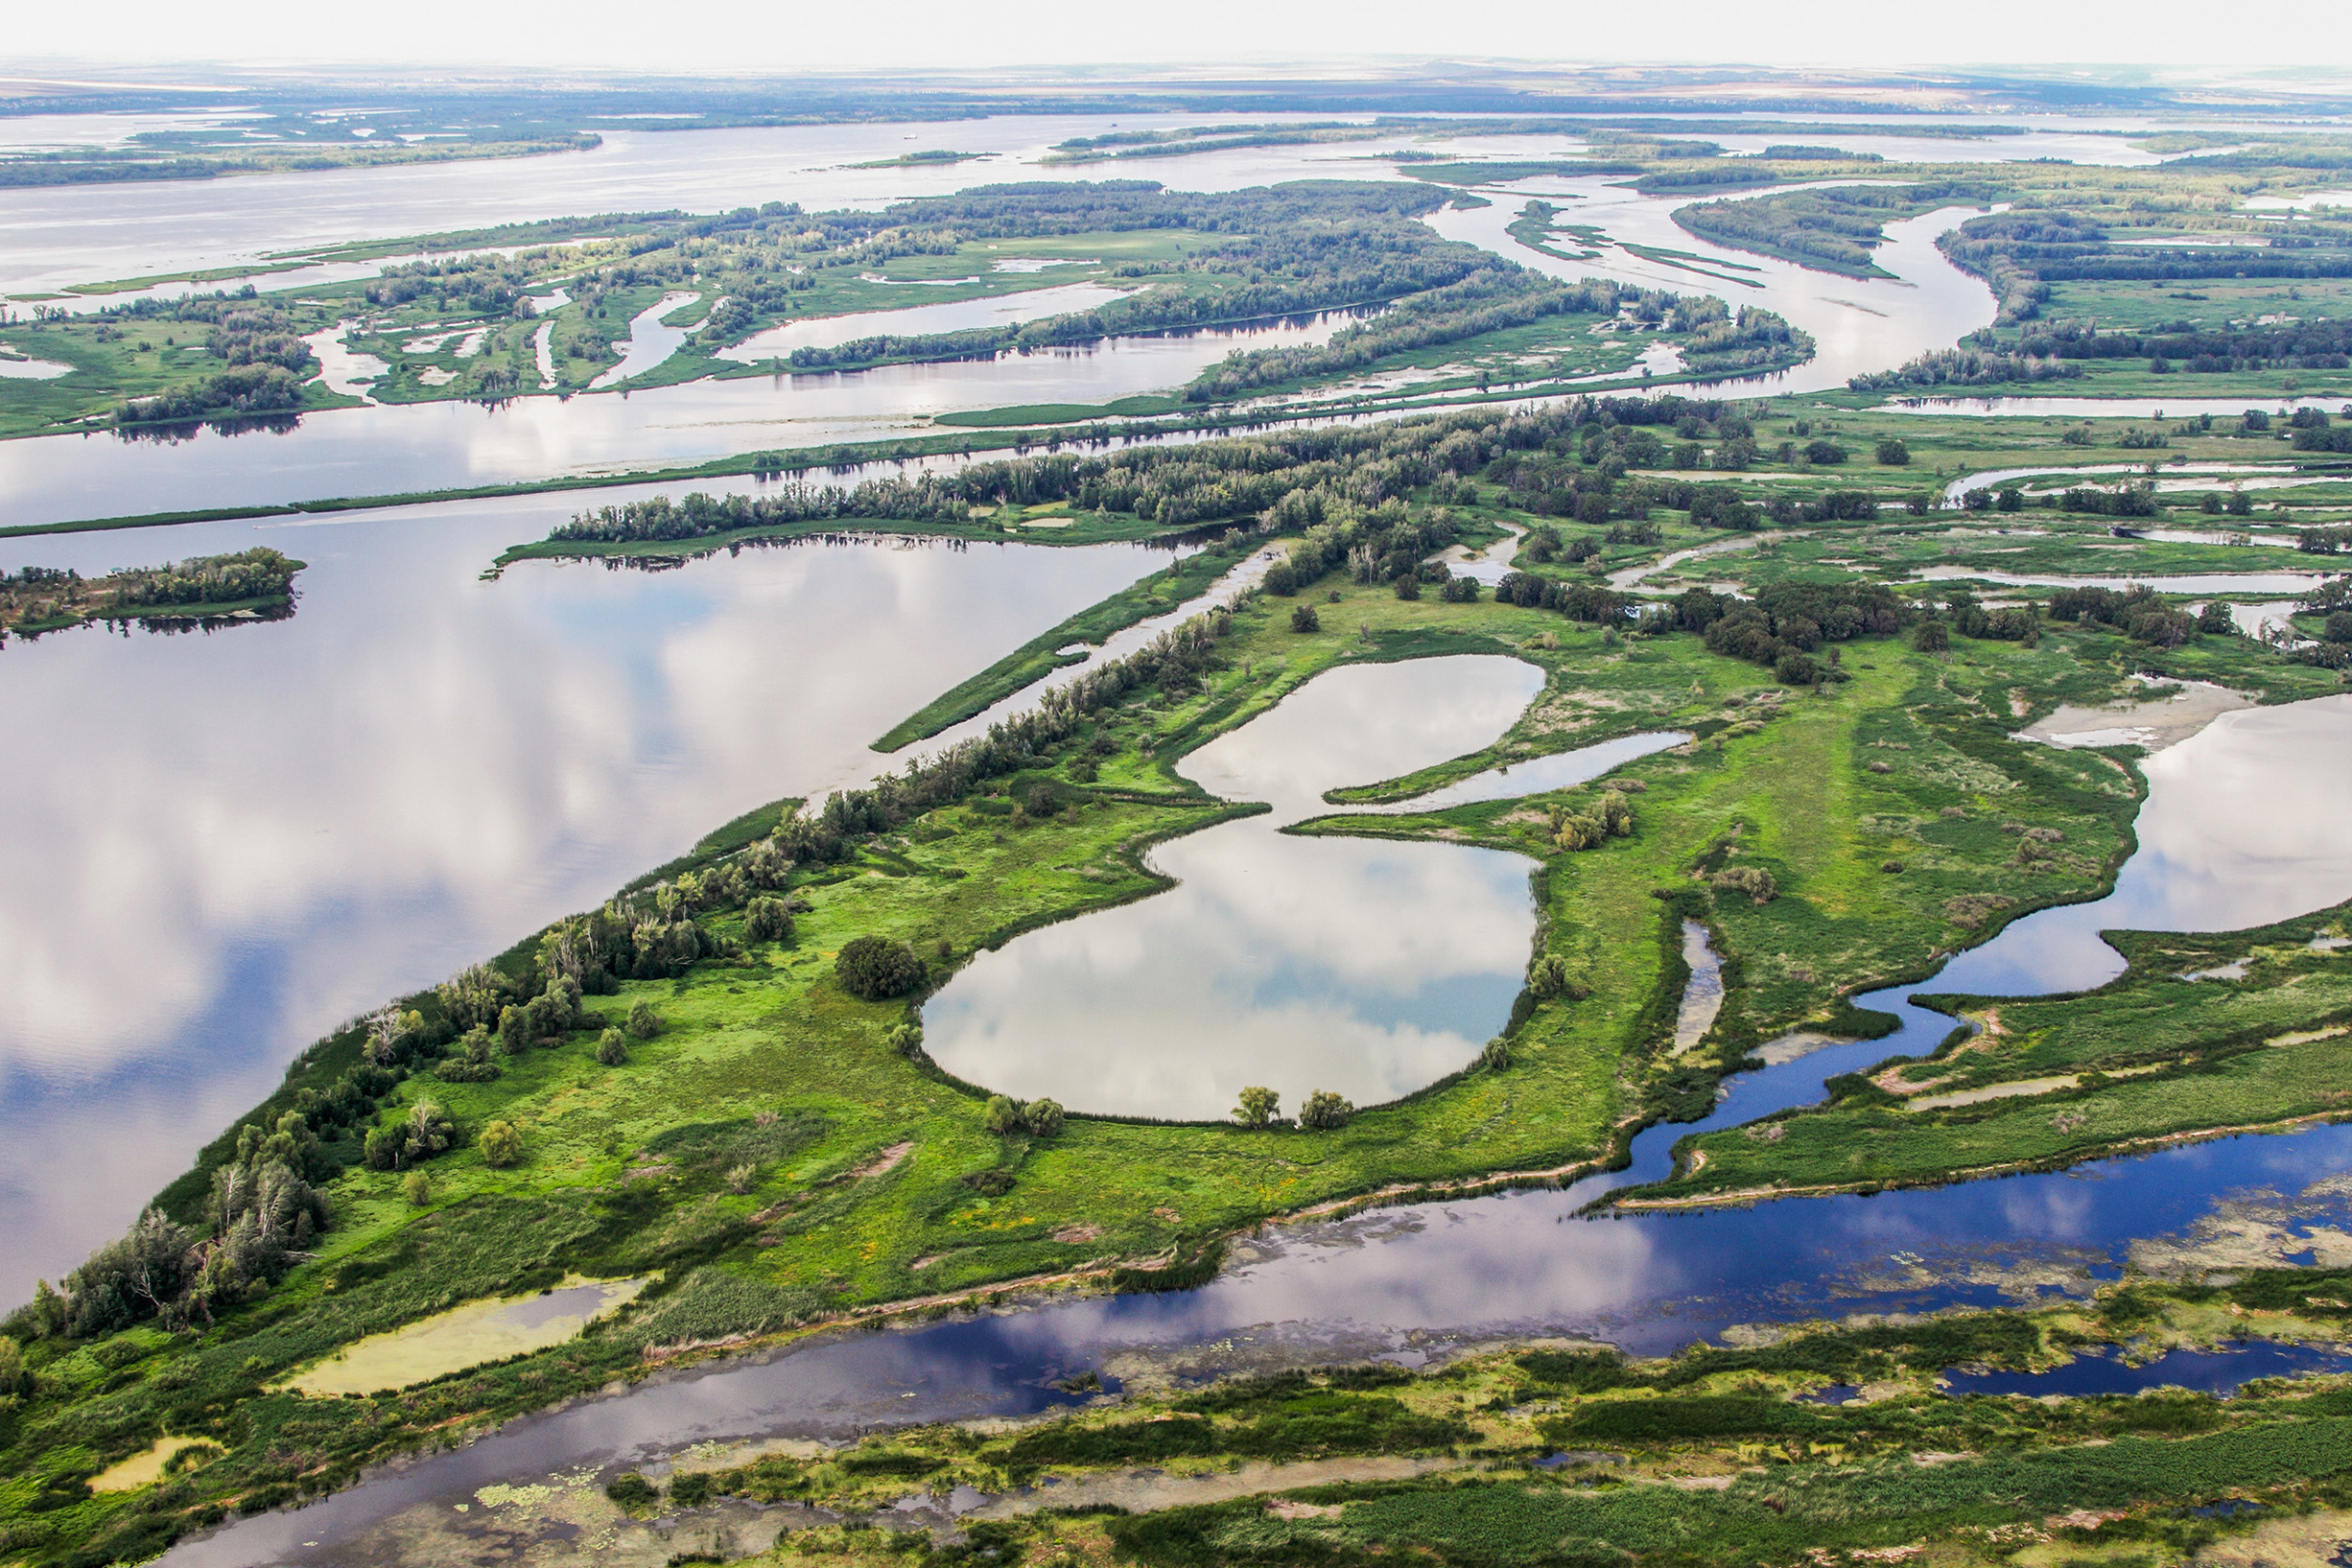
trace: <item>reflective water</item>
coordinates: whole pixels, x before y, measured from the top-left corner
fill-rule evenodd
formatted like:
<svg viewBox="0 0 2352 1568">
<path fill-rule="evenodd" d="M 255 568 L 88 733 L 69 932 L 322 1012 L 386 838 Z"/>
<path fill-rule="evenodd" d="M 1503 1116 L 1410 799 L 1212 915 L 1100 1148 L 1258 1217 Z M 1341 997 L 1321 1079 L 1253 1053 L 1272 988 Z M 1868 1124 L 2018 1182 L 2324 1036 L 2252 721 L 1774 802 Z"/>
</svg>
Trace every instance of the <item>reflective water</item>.
<svg viewBox="0 0 2352 1568">
<path fill-rule="evenodd" d="M 1692 737 L 1688 732 L 1658 732 L 1627 736 L 1496 768 L 1382 808 L 1395 811 L 1439 810 L 1462 805 L 1516 798 L 1569 788 L 1604 776 L 1632 760 L 1689 742 Z"/>
<path fill-rule="evenodd" d="M 590 382 L 592 389 L 607 388 L 651 370 L 662 363 L 701 325 L 701 318 L 668 325 L 667 318 L 681 315 L 703 297 L 697 291 L 666 292 L 658 302 L 633 316 L 622 359 Z"/>
<path fill-rule="evenodd" d="M 1172 558 L 1137 547 L 812 545 L 744 553 L 655 575 L 541 562 L 476 580 L 497 550 L 560 521 L 570 503 L 556 497 L 356 514 L 296 526 L 226 524 L 11 541 L 14 563 L 102 569 L 269 543 L 309 562 L 293 618 L 192 637 L 78 630 L 0 649 L 0 725 L 38 742 L 40 764 L 0 767 L 0 816 L 10 822 L 0 910 L 0 1300 L 17 1301 L 117 1230 L 212 1137 L 263 1097 L 292 1054 L 339 1021 L 497 951 L 545 920 L 591 904 L 753 805 L 864 780 L 880 762 L 866 743 L 935 695 L 1054 623 Z"/>
<path fill-rule="evenodd" d="M 749 451 L 884 439 L 912 433 L 937 413 L 1069 400 L 1089 404 L 1176 387 L 1235 350 L 1324 342 L 1350 319 L 1332 312 L 1321 317 L 1186 333 L 1115 338 L 1094 347 L 1008 353 L 992 360 L 895 366 L 866 370 L 700 381 L 642 391 L 517 399 L 495 407 L 450 402 L 380 406 L 305 415 L 297 428 L 223 435 L 208 427 L 175 442 L 125 441 L 111 433 L 0 441 L 0 488 L 11 523 L 151 514 L 161 510 L 268 505 L 337 496 L 379 496 L 694 463 Z"/>
<path fill-rule="evenodd" d="M 1061 314 L 1093 310 L 1124 296 L 1123 291 L 1089 281 L 978 299 L 793 321 L 756 333 L 742 342 L 717 352 L 720 359 L 756 364 L 786 356 L 803 347 L 831 347 L 877 335 L 919 335 L 1023 323 Z"/>
<path fill-rule="evenodd" d="M 1928 566 L 1912 574 L 1911 581 L 1974 581 L 2009 586 L 2098 587 L 2121 591 L 2141 583 L 2171 594 L 2208 594 L 2259 593 L 2304 595 L 2313 591 L 2326 579 L 2323 573 L 2267 571 L 2119 574 L 2115 575 L 2016 573 L 1952 565 Z"/>
<path fill-rule="evenodd" d="M 1157 846 L 1148 862 L 1179 885 L 1148 900 L 1032 932 L 977 958 L 924 1006 L 925 1048 L 950 1073 L 1022 1099 L 1052 1097 L 1071 1109 L 1190 1120 L 1228 1117 L 1244 1085 L 1273 1087 L 1290 1112 L 1319 1088 L 1365 1105 L 1390 1101 L 1468 1065 L 1506 1017 L 1522 983 L 1534 923 L 1525 858 L 1446 844 L 1285 836 L 1282 827 L 1326 812 L 1325 790 L 1401 775 L 1485 746 L 1507 728 L 1543 684 L 1539 667 L 1492 656 L 1347 666 L 1316 677 L 1265 714 L 1184 759 L 1177 770 L 1224 800 L 1271 802 L 1272 812 L 1233 821 Z"/>
<path fill-rule="evenodd" d="M 1947 1373 L 1943 1380 L 1952 1394 L 2026 1396 L 2130 1395 L 2156 1388 L 2180 1388 L 2228 1397 L 2255 1379 L 2352 1372 L 2352 1351 L 2336 1347 L 2239 1342 L 2214 1351 L 2176 1349 L 2135 1366 L 2110 1354 L 2087 1354 L 2058 1368 L 2038 1373 Z"/>
</svg>

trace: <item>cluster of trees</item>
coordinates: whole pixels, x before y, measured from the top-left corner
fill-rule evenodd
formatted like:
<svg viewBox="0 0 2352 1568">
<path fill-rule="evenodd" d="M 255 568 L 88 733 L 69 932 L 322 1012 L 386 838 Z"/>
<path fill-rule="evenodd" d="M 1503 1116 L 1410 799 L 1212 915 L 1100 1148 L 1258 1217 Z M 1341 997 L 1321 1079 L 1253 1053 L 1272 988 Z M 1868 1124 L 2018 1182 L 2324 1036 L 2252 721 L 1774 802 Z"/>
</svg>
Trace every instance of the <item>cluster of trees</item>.
<svg viewBox="0 0 2352 1568">
<path fill-rule="evenodd" d="M 2083 368 L 2077 361 L 2034 354 L 1968 347 L 1929 352 L 1893 369 L 1850 376 L 1849 389 L 1864 392 L 1880 392 L 1913 387 L 1975 386 L 2081 377 Z"/>
<path fill-rule="evenodd" d="M 1058 1102 L 1047 1097 L 1022 1103 L 1003 1095 L 995 1095 L 986 1102 L 983 1113 L 984 1124 L 989 1132 L 1002 1138 L 1024 1134 L 1045 1138 L 1056 1137 L 1062 1129 L 1066 1113 Z"/>
<path fill-rule="evenodd" d="M 234 367 L 160 394 L 127 399 L 117 407 L 114 422 L 121 426 L 196 421 L 271 415 L 299 411 L 306 377 L 275 364 L 258 363 Z"/>
<path fill-rule="evenodd" d="M 1555 845 L 1564 852 L 1582 852 L 1596 848 L 1611 838 L 1631 836 L 1635 825 L 1634 813 L 1625 796 L 1616 790 L 1604 790 L 1589 810 L 1579 810 L 1556 805 L 1549 814 L 1549 825 Z"/>
<path fill-rule="evenodd" d="M 291 597 L 295 577 L 305 564 L 271 548 L 258 546 L 234 554 L 194 558 L 168 566 L 113 572 L 103 582 L 114 605 L 125 608 L 149 608 L 193 605 L 213 605 Z"/>
<path fill-rule="evenodd" d="M 1751 602 L 1694 587 L 1647 612 L 1638 630 L 1652 634 L 1676 630 L 1701 633 L 1710 651 L 1772 667 L 1781 681 L 1798 686 L 1844 678 L 1835 648 L 1819 658 L 1825 644 L 1842 643 L 1858 637 L 1890 635 L 1913 622 L 1918 609 L 1883 584 L 1843 583 L 1776 583 L 1761 588 Z"/>
<path fill-rule="evenodd" d="M 287 1111 L 267 1131 L 250 1124 L 239 1131 L 235 1155 L 215 1169 L 200 1222 L 185 1225 L 150 1206 L 123 1236 L 102 1247 L 64 1279 L 61 1291 L 41 1282 L 33 1301 L 9 1319 L 11 1336 L 94 1338 L 154 1319 L 169 1329 L 214 1322 L 216 1312 L 254 1298 L 273 1284 L 327 1227 L 330 1210 L 315 1183 L 337 1167 L 321 1158 L 318 1142 L 300 1111 Z"/>
<path fill-rule="evenodd" d="M 2097 587 L 2064 588 L 2053 594 L 2048 607 L 2052 620 L 2099 625 L 2120 631 L 2134 640 L 2169 649 L 2180 646 L 2202 630 L 2211 629 L 2185 612 L 2168 606 L 2149 585 L 2135 584 L 2124 592 Z"/>
<path fill-rule="evenodd" d="M 1298 1117 L 1298 1126 L 1311 1130 L 1332 1130 L 1345 1126 L 1355 1110 L 1353 1103 L 1333 1092 L 1317 1089 L 1308 1095 Z M 1280 1114 L 1280 1097 L 1276 1091 L 1262 1086 L 1247 1086 L 1240 1093 L 1233 1117 L 1244 1126 L 1256 1130 L 1266 1130 L 1282 1125 L 1286 1119 Z"/>
<path fill-rule="evenodd" d="M 904 941 L 867 934 L 851 940 L 840 950 L 835 962 L 835 976 L 845 991 L 865 1001 L 880 1001 L 907 995 L 921 987 L 928 975 L 921 957 Z"/>
<path fill-rule="evenodd" d="M 2335 426 L 2324 410 L 2310 407 L 2298 408 L 2288 419 L 2293 448 L 2300 451 L 2330 452 L 2352 452 L 2352 406 L 2347 406 L 2347 423 Z"/>
</svg>

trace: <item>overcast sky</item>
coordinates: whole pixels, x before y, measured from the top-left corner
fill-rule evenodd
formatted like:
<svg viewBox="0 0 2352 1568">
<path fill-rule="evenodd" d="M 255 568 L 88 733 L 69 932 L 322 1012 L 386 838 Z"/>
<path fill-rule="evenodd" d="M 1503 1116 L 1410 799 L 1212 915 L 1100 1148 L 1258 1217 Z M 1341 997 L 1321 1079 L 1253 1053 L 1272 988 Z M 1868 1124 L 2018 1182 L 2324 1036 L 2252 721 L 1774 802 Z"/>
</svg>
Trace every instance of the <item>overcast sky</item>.
<svg viewBox="0 0 2352 1568">
<path fill-rule="evenodd" d="M 1677 0 L 1651 5 L 1560 0 L 1191 0 L 1176 5 L 1065 0 L 709 0 L 672 9 L 596 0 L 523 6 L 509 0 L 403 0 L 399 5 L 323 5 L 315 0 L 244 0 L 228 9 L 160 0 L 63 5 L 26 0 L 0 33 L 0 70 L 25 74 L 50 61 L 74 59 L 119 65 L 204 62 L 786 72 L 796 70 L 1312 62 L 1444 58 L 1559 62 L 1642 61 L 1831 66 L 2126 64 L 2352 69 L 2352 7 L 2341 0 L 2298 0 L 2236 8 L 2184 0 L 1975 0 L 1971 3 Z"/>
</svg>

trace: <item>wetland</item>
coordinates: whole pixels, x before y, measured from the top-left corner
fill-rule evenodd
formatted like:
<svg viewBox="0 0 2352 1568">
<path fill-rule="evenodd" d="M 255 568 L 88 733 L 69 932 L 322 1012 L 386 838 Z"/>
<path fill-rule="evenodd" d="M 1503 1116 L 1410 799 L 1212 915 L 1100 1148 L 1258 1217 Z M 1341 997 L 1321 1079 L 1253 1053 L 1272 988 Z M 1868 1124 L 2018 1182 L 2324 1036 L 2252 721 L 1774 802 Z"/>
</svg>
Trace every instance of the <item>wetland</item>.
<svg viewBox="0 0 2352 1568">
<path fill-rule="evenodd" d="M 1 595 L 0 694 L 47 760 L 10 774 L 26 858 L 5 900 L 10 1302 L 0 1352 L 0 1542 L 25 1563 L 773 1560 L 1521 1561 L 2195 1563 L 2344 1531 L 2347 933 L 2341 819 L 2352 640 L 2328 217 L 2262 217 L 2246 189 L 2324 187 L 2334 140 L 2068 140 L 2073 175 L 1950 139 L 1830 122 L 1700 144 L 1610 124 L 1093 124 L 1069 120 L 690 133 L 746 155 L 698 175 L 718 207 L 781 145 L 835 151 L 723 220 L 522 206 L 501 162 L 331 172 L 317 189 L 409 180 L 408 237 L 242 296 L 188 277 L 4 330 L 74 374 L 0 382 L 0 410 L 90 428 L 0 443 L 14 529 Z M 1155 181 L 994 188 L 968 166 L 1134 158 Z M 2196 256 L 2291 221 L 2280 265 L 2223 281 Z M 2065 324 L 2155 280 L 2199 310 Z M 293 220 L 267 192 L 232 206 L 233 250 Z M 76 532 L 164 510 L 195 521 Z"/>
</svg>

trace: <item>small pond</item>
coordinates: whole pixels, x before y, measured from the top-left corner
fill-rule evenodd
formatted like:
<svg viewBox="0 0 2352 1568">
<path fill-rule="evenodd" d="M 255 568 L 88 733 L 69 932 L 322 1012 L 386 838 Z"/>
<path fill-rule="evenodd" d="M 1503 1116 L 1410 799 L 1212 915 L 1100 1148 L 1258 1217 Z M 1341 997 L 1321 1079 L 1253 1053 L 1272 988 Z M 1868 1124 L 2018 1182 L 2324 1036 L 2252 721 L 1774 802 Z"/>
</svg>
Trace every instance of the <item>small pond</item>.
<svg viewBox="0 0 2352 1568">
<path fill-rule="evenodd" d="M 925 1006 L 926 1048 L 947 1071 L 1023 1100 L 1050 1096 L 1076 1110 L 1183 1119 L 1223 1119 L 1246 1084 L 1276 1088 L 1288 1110 L 1321 1088 L 1365 1105 L 1394 1099 L 1467 1065 L 1506 1019 L 1523 978 L 1534 927 L 1526 859 L 1498 852 L 1444 844 L 1288 836 L 1282 828 L 1327 811 L 1325 790 L 1405 774 L 1488 744 L 1508 727 L 1543 684 L 1537 666 L 1489 655 L 1345 667 L 1315 678 L 1267 713 L 1185 759 L 1177 770 L 1225 800 L 1270 802 L 1272 812 L 1233 820 L 1155 848 L 1149 862 L 1179 885 L 1153 898 L 1028 934 L 977 959 Z"/>
</svg>

